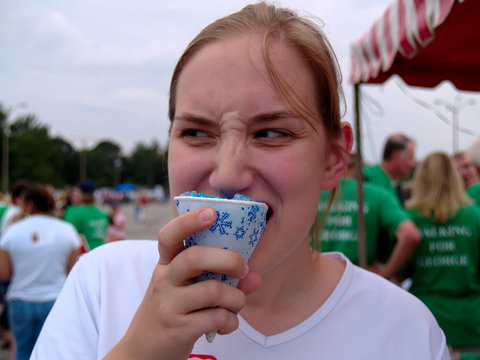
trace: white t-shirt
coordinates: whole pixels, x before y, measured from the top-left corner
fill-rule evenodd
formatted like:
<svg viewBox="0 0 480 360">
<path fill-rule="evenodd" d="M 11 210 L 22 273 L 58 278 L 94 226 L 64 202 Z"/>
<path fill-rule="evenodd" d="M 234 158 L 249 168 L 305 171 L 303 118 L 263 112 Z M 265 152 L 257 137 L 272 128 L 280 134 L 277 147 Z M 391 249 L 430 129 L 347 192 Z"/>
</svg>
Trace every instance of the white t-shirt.
<svg viewBox="0 0 480 360">
<path fill-rule="evenodd" d="M 346 269 L 337 287 L 326 302 L 304 322 L 282 333 L 272 336 L 265 336 L 254 329 L 240 317 L 240 326 L 234 333 L 222 336 L 217 335 L 213 343 L 207 343 L 204 336 L 198 339 L 190 358 L 218 360 L 275 359 L 337 359 L 442 360 L 450 359 L 444 335 L 429 310 L 416 298 L 402 289 L 375 275 L 355 266 L 338 253 L 330 253 L 331 258 L 346 264 Z M 72 271 L 43 328 L 33 352 L 31 359 L 102 359 L 125 333 L 144 295 L 154 267 L 158 260 L 157 241 L 118 241 L 98 248 L 81 258 Z"/>
<path fill-rule="evenodd" d="M 0 247 L 8 251 L 13 266 L 13 275 L 6 296 L 7 300 L 15 299 L 36 302 L 44 302 L 56 299 L 67 277 L 67 265 L 73 250 L 79 248 L 81 244 L 78 233 L 72 225 L 51 216 L 33 215 L 9 226 L 0 241 Z"/>
</svg>

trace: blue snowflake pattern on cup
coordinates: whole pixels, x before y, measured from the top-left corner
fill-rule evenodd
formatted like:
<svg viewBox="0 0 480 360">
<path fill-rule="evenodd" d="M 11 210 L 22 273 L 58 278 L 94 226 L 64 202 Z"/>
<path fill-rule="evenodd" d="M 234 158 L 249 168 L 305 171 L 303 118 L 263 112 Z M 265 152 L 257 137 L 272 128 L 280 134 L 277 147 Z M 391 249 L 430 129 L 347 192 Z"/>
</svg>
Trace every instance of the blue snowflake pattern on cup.
<svg viewBox="0 0 480 360">
<path fill-rule="evenodd" d="M 220 235 L 229 235 L 228 231 L 227 233 L 227 228 L 232 228 L 232 222 L 231 220 L 227 220 L 230 216 L 230 214 L 226 212 L 218 211 L 216 211 L 217 215 L 217 219 L 214 225 L 213 225 L 209 228 L 212 233 L 214 233 L 218 228 Z"/>
<path fill-rule="evenodd" d="M 252 233 L 249 237 L 249 246 L 254 247 L 256 244 L 258 240 L 259 230 L 256 228 L 255 228 Z"/>
<path fill-rule="evenodd" d="M 257 216 L 258 213 L 260 209 L 259 206 L 255 205 L 253 207 L 252 205 L 248 213 L 248 221 L 250 222 L 254 222 L 256 220 Z"/>
<path fill-rule="evenodd" d="M 189 237 L 184 240 L 185 247 L 187 247 L 187 248 L 191 246 L 198 245 L 198 244 L 194 237 L 192 236 Z"/>
<path fill-rule="evenodd" d="M 239 240 L 243 238 L 246 232 L 244 226 L 239 226 L 241 227 L 237 227 L 235 232 L 234 235 L 237 240 Z"/>
<path fill-rule="evenodd" d="M 266 225 L 266 213 L 269 208 L 262 203 L 245 197 L 241 199 L 235 199 L 217 202 L 214 196 L 206 196 L 205 198 L 188 194 L 175 198 L 175 202 L 180 215 L 203 206 L 208 206 L 214 208 L 217 215 L 217 219 L 213 225 L 197 232 L 185 239 L 185 247 L 196 245 L 213 246 L 238 252 L 247 262 L 252 254 L 257 243 Z M 195 278 L 195 281 L 202 281 L 214 279 L 236 287 L 239 280 L 232 276 L 207 271 Z"/>
</svg>

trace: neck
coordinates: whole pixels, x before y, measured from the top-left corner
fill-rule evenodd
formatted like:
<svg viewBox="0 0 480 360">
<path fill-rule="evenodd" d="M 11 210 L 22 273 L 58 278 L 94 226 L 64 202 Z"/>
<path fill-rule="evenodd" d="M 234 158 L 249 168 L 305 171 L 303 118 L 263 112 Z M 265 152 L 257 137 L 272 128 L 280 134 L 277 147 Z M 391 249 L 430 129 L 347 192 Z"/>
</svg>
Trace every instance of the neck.
<svg viewBox="0 0 480 360">
<path fill-rule="evenodd" d="M 37 211 L 33 211 L 27 214 L 28 215 L 48 215 L 48 213 L 46 212 Z"/>
<path fill-rule="evenodd" d="M 263 284 L 260 290 L 248 296 L 246 305 L 240 314 L 253 327 L 265 335 L 273 335 L 287 330 L 297 325 L 306 319 L 318 309 L 328 298 L 335 288 L 343 273 L 344 266 L 336 261 L 309 248 L 307 242 L 307 246 L 297 250 L 305 253 L 301 257 L 304 261 L 296 262 L 286 260 L 283 266 L 262 275 Z"/>
<path fill-rule="evenodd" d="M 393 166 L 390 162 L 386 161 L 383 161 L 381 165 L 381 167 L 387 174 L 392 180 L 396 180 L 398 177 Z"/>
</svg>

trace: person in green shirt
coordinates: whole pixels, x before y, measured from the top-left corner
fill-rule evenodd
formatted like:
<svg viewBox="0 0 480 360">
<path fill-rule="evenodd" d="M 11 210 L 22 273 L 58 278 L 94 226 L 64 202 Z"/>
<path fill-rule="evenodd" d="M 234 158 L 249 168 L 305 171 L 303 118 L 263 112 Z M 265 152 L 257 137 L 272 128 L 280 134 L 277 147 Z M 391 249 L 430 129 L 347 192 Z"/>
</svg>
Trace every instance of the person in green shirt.
<svg viewBox="0 0 480 360">
<path fill-rule="evenodd" d="M 65 212 L 64 216 L 64 220 L 71 223 L 84 238 L 85 241 L 86 251 L 91 250 L 105 243 L 106 236 L 109 223 L 109 217 L 96 203 L 94 194 L 95 188 L 95 184 L 88 180 L 79 183 L 78 187 L 81 192 L 82 201 L 81 205 L 68 207 Z"/>
<path fill-rule="evenodd" d="M 448 344 L 453 347 L 480 347 L 480 208 L 472 203 L 465 193 L 459 172 L 450 156 L 441 152 L 435 152 L 426 157 L 414 175 L 412 197 L 406 204 L 410 216 L 420 231 L 422 239 L 407 266 L 407 275 L 411 276 L 412 283 L 409 291 L 422 300 L 432 312 L 445 333 Z"/>
<path fill-rule="evenodd" d="M 394 134 L 389 137 L 386 142 L 384 148 L 382 162 L 381 164 L 365 167 L 364 171 L 365 181 L 376 184 L 383 187 L 392 194 L 395 195 L 403 206 L 405 200 L 405 196 L 401 186 L 401 180 L 408 177 L 416 166 L 415 157 L 415 144 L 413 140 L 405 135 L 401 134 Z"/>
<path fill-rule="evenodd" d="M 480 182 L 478 182 L 468 187 L 466 191 L 469 196 L 474 200 L 476 204 L 480 206 Z"/>
<path fill-rule="evenodd" d="M 471 161 L 474 165 L 476 169 L 479 179 L 480 181 L 480 137 L 474 141 L 466 151 Z"/>
<path fill-rule="evenodd" d="M 477 170 L 474 164 L 471 160 L 467 152 L 461 151 L 454 154 L 453 157 L 456 166 L 460 174 L 464 184 L 464 188 L 467 189 L 472 185 L 480 181 L 480 177 L 477 173 Z"/>
<path fill-rule="evenodd" d="M 393 195 L 381 187 L 364 182 L 363 186 L 364 202 L 364 209 L 367 261 L 369 269 L 387 278 L 395 274 L 406 262 L 420 241 L 420 235 L 416 227 L 407 215 Z M 351 155 L 345 177 L 341 182 L 331 206 L 329 214 L 325 220 L 321 234 L 321 252 L 340 251 L 354 263 L 358 264 L 359 255 L 358 244 L 358 228 L 357 215 L 358 211 L 357 194 L 357 182 L 354 178 L 355 172 L 355 155 Z M 379 229 L 384 229 L 395 236 L 397 240 L 392 252 L 382 267 L 378 265 L 384 261 L 379 255 Z M 330 191 L 326 191 L 321 194 L 319 205 L 319 220 L 322 216 L 327 210 L 329 205 Z"/>
<path fill-rule="evenodd" d="M 477 172 L 477 169 L 468 152 L 464 151 L 460 151 L 453 155 L 453 159 L 463 181 L 464 187 L 467 193 L 476 203 L 476 204 L 480 205 L 480 176 Z"/>
</svg>

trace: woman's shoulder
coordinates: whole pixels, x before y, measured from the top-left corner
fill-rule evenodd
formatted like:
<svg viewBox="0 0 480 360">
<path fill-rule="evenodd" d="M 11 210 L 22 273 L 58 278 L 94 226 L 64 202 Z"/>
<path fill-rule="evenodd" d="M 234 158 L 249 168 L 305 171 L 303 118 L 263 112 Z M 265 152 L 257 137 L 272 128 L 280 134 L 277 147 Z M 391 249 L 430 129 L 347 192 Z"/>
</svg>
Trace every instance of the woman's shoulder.
<svg viewBox="0 0 480 360">
<path fill-rule="evenodd" d="M 356 298 L 358 304 L 363 303 L 368 305 L 379 304 L 375 311 L 382 310 L 382 304 L 388 303 L 387 311 L 391 311 L 390 306 L 397 303 L 400 308 L 405 307 L 418 307 L 421 312 L 426 309 L 422 302 L 399 286 L 372 272 L 355 265 L 341 253 L 327 253 L 328 256 L 337 260 L 345 263 L 345 271 L 339 284 L 344 290 L 346 296 Z"/>
<path fill-rule="evenodd" d="M 81 256 L 78 263 L 85 268 L 96 268 L 102 272 L 112 270 L 124 272 L 128 272 L 132 269 L 137 269 L 138 271 L 147 270 L 151 270 L 158 261 L 158 254 L 157 241 L 151 240 L 122 240 L 104 244 Z"/>
<path fill-rule="evenodd" d="M 376 313 L 380 313 L 388 314 L 392 321 L 397 317 L 397 320 L 402 321 L 407 318 L 417 321 L 426 321 L 427 323 L 436 324 L 433 316 L 426 306 L 416 297 L 398 285 L 376 274 L 352 264 L 353 279 L 352 280 L 352 291 L 356 297 L 363 299 L 365 305 L 374 307 Z"/>
<path fill-rule="evenodd" d="M 479 206 L 475 204 L 470 204 L 463 206 L 459 211 L 459 212 L 476 214 L 476 215 L 480 214 L 480 206 Z"/>
<path fill-rule="evenodd" d="M 134 256 L 143 255 L 149 256 L 154 254 L 158 259 L 158 242 L 155 240 L 123 240 L 105 244 L 94 249 L 87 254 L 88 255 L 94 257 L 108 257 L 106 258 L 116 257 L 119 255 L 130 257 Z"/>
<path fill-rule="evenodd" d="M 457 213 L 455 215 L 451 220 L 451 222 L 463 222 L 461 223 L 469 222 L 472 224 L 478 224 L 480 221 L 480 206 L 479 206 L 475 204 L 468 204 L 459 209 Z"/>
<path fill-rule="evenodd" d="M 345 272 L 338 286 L 336 291 L 342 289 L 338 294 L 337 300 L 334 308 L 337 321 L 348 322 L 353 332 L 352 336 L 361 336 L 353 333 L 361 328 L 365 335 L 376 337 L 378 343 L 387 342 L 394 336 L 402 343 L 413 349 L 419 341 L 424 344 L 423 348 L 435 345 L 437 353 L 441 347 L 445 347 L 445 337 L 436 320 L 428 308 L 417 298 L 399 286 L 369 271 L 354 265 L 349 261 L 345 259 L 346 265 Z"/>
</svg>

